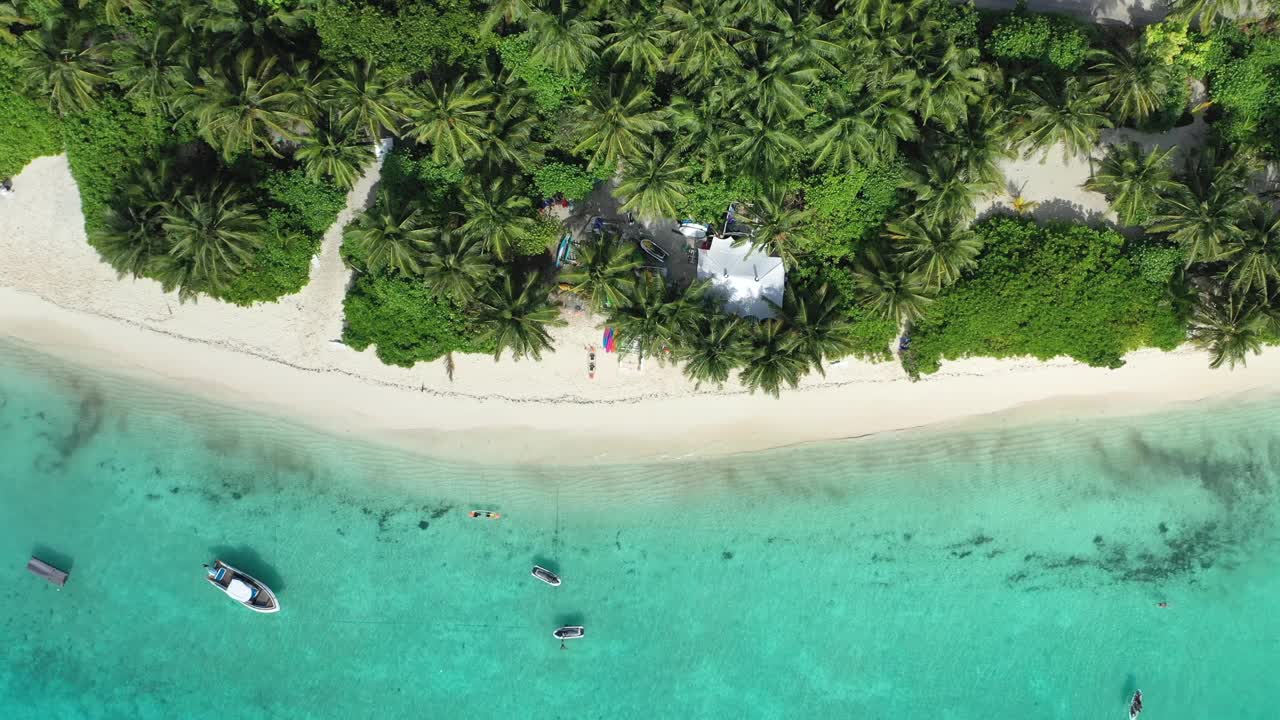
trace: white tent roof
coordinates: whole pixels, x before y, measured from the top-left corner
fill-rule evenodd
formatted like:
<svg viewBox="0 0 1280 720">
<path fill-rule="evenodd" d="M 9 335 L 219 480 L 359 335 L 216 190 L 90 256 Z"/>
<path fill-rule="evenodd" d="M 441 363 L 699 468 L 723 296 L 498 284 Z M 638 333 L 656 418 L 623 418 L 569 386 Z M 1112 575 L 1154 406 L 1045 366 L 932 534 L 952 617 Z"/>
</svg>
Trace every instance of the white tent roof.
<svg viewBox="0 0 1280 720">
<path fill-rule="evenodd" d="M 709 249 L 699 249 L 697 274 L 699 279 L 710 279 L 714 290 L 724 297 L 727 309 L 735 314 L 765 319 L 774 317 L 775 312 L 764 298 L 782 305 L 785 282 L 785 272 L 781 258 L 768 256 L 758 251 L 753 252 L 748 242 L 734 247 L 732 238 L 713 238 Z"/>
<path fill-rule="evenodd" d="M 248 602 L 252 597 L 252 587 L 237 578 L 233 578 L 230 582 L 227 589 L 227 593 L 234 599 L 241 602 Z"/>
</svg>

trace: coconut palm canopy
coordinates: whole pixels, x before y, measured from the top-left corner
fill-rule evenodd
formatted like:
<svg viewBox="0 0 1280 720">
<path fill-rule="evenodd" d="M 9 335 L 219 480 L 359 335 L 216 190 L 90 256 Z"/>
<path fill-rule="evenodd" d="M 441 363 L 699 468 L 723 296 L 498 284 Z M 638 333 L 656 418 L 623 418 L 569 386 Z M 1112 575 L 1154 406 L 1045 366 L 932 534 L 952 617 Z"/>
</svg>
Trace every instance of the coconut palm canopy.
<svg viewBox="0 0 1280 720">
<path fill-rule="evenodd" d="M 884 359 L 898 330 L 955 306 L 946 300 L 1006 256 L 977 207 L 1007 186 L 1007 164 L 1018 155 L 1089 161 L 1090 181 L 1132 233 L 1123 263 L 1081 266 L 1148 291 L 1198 298 L 1205 329 L 1224 316 L 1248 330 L 1269 310 L 1278 288 L 1274 215 L 1249 190 L 1250 163 L 1280 156 L 1267 21 L 1236 34 L 1226 26 L 1274 4 L 1177 0 L 1174 21 L 1135 33 L 1017 9 L 980 16 L 971 5 L 940 0 L 864 0 L 801 4 L 764 0 L 669 0 L 659 5 L 492 0 L 467 3 L 223 0 L 10 0 L 0 4 L 0 40 L 11 71 L 0 80 L 7 112 L 0 176 L 15 174 L 29 158 L 65 147 L 80 186 L 89 240 L 121 274 L 155 278 L 189 298 L 204 294 L 243 304 L 272 301 L 302 289 L 326 237 L 356 273 L 346 307 L 351 334 L 401 365 L 461 350 L 536 357 L 554 344 L 552 293 L 576 297 L 630 329 L 647 354 L 686 359 L 697 382 L 739 382 L 772 395 L 837 351 Z M 1143 144 L 1098 148 L 1109 127 L 1158 132 L 1187 121 L 1193 79 L 1207 88 L 1214 142 L 1173 152 Z M 700 250 L 676 245 L 664 273 L 635 251 L 636 233 L 665 241 L 679 219 L 728 232 Z M 625 241 L 593 247 L 580 230 L 590 213 L 628 215 L 636 222 Z M 1139 346 L 1153 335 L 1136 323 L 1116 322 L 1102 329 Z M 1206 49 L 1185 23 L 1232 38 Z M 814 333 L 814 318 L 850 333 Z M 1040 189 L 1038 215 L 1058 211 Z M 576 214 L 566 226 L 558 210 L 573 202 Z"/>
</svg>

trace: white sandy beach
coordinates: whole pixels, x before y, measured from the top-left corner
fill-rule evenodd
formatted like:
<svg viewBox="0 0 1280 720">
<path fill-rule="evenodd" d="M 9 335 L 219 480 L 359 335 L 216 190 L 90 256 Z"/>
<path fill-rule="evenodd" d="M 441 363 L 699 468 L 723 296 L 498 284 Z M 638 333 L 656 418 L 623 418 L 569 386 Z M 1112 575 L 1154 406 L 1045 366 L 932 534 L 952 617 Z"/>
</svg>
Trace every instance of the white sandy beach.
<svg viewBox="0 0 1280 720">
<path fill-rule="evenodd" d="M 331 342 L 341 335 L 341 306 L 347 275 L 339 259 L 340 228 L 369 194 L 373 173 L 352 190 L 349 206 L 325 238 L 324 248 L 307 289 L 276 304 L 242 308 L 208 300 L 183 304 L 152 281 L 120 280 L 86 243 L 77 191 L 63 156 L 37 159 L 15 181 L 16 195 L 0 202 L 0 336 L 60 357 L 231 404 L 296 419 L 328 431 L 389 441 L 437 455 L 577 463 L 638 458 L 659 459 L 759 449 L 961 421 L 986 415 L 985 422 L 1022 422 L 1029 414 L 1066 418 L 1141 411 L 1235 393 L 1268 392 L 1280 386 L 1280 348 L 1251 359 L 1247 370 L 1209 371 L 1205 354 L 1190 349 L 1134 352 L 1119 371 L 1090 368 L 1065 359 L 1050 361 L 976 359 L 944 363 L 942 371 L 918 383 L 908 382 L 897 363 L 842 362 L 778 399 L 750 395 L 737 386 L 695 389 L 676 368 L 649 362 L 641 369 L 600 351 L 596 379 L 588 379 L 585 345 L 600 342 L 595 320 L 580 315 L 554 333 L 559 350 L 538 363 L 480 356 L 458 357 L 452 382 L 440 361 L 405 369 L 381 365 L 371 349 L 362 354 Z M 1053 165 L 1018 163 L 1034 187 L 1063 180 Z"/>
</svg>

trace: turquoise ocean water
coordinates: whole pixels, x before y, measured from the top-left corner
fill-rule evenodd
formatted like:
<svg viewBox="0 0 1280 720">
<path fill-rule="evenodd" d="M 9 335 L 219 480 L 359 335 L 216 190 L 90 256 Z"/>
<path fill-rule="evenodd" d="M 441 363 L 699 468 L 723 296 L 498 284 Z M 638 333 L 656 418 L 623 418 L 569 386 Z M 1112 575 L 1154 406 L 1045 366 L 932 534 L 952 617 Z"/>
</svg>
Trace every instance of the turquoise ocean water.
<svg viewBox="0 0 1280 720">
<path fill-rule="evenodd" d="M 1141 417 L 973 431 L 924 432 L 675 464 L 572 468 L 463 465 L 356 443 L 76 370 L 11 346 L 0 346 L 0 718 L 982 718 L 1120 719 L 1135 686 L 1148 698 L 1145 718 L 1275 718 L 1280 712 L 1280 498 L 1280 400 L 1259 398 Z M 274 617 L 248 613 L 204 584 L 201 565 L 218 555 L 274 585 L 284 610 Z M 70 567 L 71 579 L 61 593 L 23 569 L 32 552 Z M 587 637 L 562 651 L 550 631 L 568 621 L 586 625 Z M 556 568 L 565 582 L 555 590 L 527 576 L 534 561 Z M 464 510 L 479 507 L 503 511 L 499 522 L 469 520 Z"/>
</svg>

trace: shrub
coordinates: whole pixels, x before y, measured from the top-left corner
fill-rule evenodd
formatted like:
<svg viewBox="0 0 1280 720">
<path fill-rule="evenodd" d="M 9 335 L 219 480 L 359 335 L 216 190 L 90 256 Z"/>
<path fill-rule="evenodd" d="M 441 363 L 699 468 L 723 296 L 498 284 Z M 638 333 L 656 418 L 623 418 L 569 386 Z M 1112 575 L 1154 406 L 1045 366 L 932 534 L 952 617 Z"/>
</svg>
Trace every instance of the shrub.
<svg viewBox="0 0 1280 720">
<path fill-rule="evenodd" d="M 1063 16 L 1034 14 L 1023 11 L 1016 11 L 1007 15 L 997 23 L 987 40 L 987 50 L 996 60 L 1008 61 L 1031 62 L 1049 66 L 1067 72 L 1078 70 L 1088 54 L 1090 45 L 1088 36 L 1078 23 Z"/>
<path fill-rule="evenodd" d="M 1185 265 L 1186 259 L 1186 253 L 1184 249 L 1176 246 L 1158 245 L 1145 245 L 1135 249 L 1133 255 L 1138 268 L 1139 275 L 1146 281 L 1157 285 L 1164 286 L 1170 282 L 1177 271 Z"/>
<path fill-rule="evenodd" d="M 455 197 L 463 177 L 462 169 L 436 163 L 427 155 L 419 155 L 420 149 L 401 145 L 391 152 L 384 161 L 381 177 L 381 186 L 392 198 L 417 201 L 429 213 L 440 213 L 448 202 Z"/>
<path fill-rule="evenodd" d="M 358 274 L 344 301 L 345 325 L 342 341 L 359 351 L 375 345 L 377 356 L 382 362 L 403 367 L 412 367 L 416 362 L 434 360 L 449 352 L 491 353 L 494 349 L 478 342 L 479 329 L 468 321 L 462 310 L 451 303 L 434 298 L 422 282 L 411 279 Z"/>
<path fill-rule="evenodd" d="M 1029 219 L 997 217 L 974 227 L 986 243 L 976 268 L 954 285 L 942 291 L 913 332 L 912 341 L 922 373 L 936 372 L 942 359 L 975 355 L 1001 357 L 1029 355 L 1043 360 L 1064 355 L 1094 366 L 1119 367 L 1125 352 L 1148 345 L 1170 350 L 1185 338 L 1185 328 L 1170 307 L 1162 301 L 1164 286 L 1140 280 L 1142 270 L 1129 255 L 1124 238 L 1114 231 L 1062 223 L 1039 225 Z"/>
<path fill-rule="evenodd" d="M 954 0 L 933 0 L 928 9 L 929 18 L 936 21 L 948 41 L 952 44 L 964 47 L 975 48 L 979 45 L 978 32 L 979 16 L 972 0 L 965 2 L 954 2 Z"/>
<path fill-rule="evenodd" d="M 1219 124 L 1225 137 L 1231 141 L 1253 145 L 1271 158 L 1280 153 L 1280 38 L 1269 36 L 1250 37 L 1228 24 L 1222 24 L 1214 31 L 1206 63 L 1210 78 L 1210 93 L 1225 121 Z"/>
<path fill-rule="evenodd" d="M 333 224 L 346 202 L 346 192 L 333 185 L 320 183 L 308 178 L 301 169 L 270 172 L 259 185 L 267 197 L 280 206 L 289 226 L 294 227 L 318 238 Z"/>
<path fill-rule="evenodd" d="M 514 252 L 520 256 L 534 256 L 544 254 L 552 250 L 556 245 L 563 234 L 563 225 L 556 220 L 540 216 L 531 233 L 514 246 Z"/>
<path fill-rule="evenodd" d="M 878 165 L 843 174 L 828 174 L 806 188 L 804 197 L 807 209 L 813 210 L 813 231 L 806 234 L 802 246 L 805 251 L 825 260 L 834 261 L 850 257 L 856 253 L 861 242 L 869 237 L 881 227 L 892 210 L 902 204 L 898 190 L 902 177 L 900 167 Z"/>
<path fill-rule="evenodd" d="M 24 96 L 0 79 L 0 180 L 17 174 L 33 159 L 41 156 L 58 154 L 63 150 L 60 121 L 42 105 Z"/>
<path fill-rule="evenodd" d="M 853 275 L 845 269 L 830 267 L 802 267 L 788 276 L 789 283 L 796 283 L 807 277 L 814 277 L 827 284 L 840 295 L 845 314 L 853 325 L 853 339 L 855 347 L 852 355 L 859 359 L 873 361 L 887 361 L 891 359 L 890 346 L 898 332 L 898 323 L 894 320 L 884 318 L 866 309 L 860 301 L 860 295 L 856 287 Z"/>
<path fill-rule="evenodd" d="M 732 181 L 714 180 L 707 182 L 692 182 L 683 203 L 678 206 L 679 219 L 689 219 L 717 226 L 725 221 L 727 211 L 730 203 L 751 201 L 756 192 L 749 181 L 744 179 L 736 179 Z"/>
<path fill-rule="evenodd" d="M 541 198 L 550 198 L 561 196 L 573 202 L 586 198 L 597 183 L 613 175 L 614 167 L 589 170 L 577 165 L 555 161 L 549 162 L 538 168 L 534 175 L 534 184 Z"/>
<path fill-rule="evenodd" d="M 64 139 L 72 173 L 79 188 L 86 229 L 91 245 L 96 233 L 101 229 L 105 211 L 133 171 L 146 159 L 154 157 L 166 137 L 166 121 L 158 116 L 145 116 L 135 113 L 126 101 L 110 96 L 104 96 L 95 109 L 69 116 L 63 120 Z"/>
<path fill-rule="evenodd" d="M 267 221 L 271 226 L 260 249 L 256 252 L 249 268 L 236 277 L 218 297 L 224 300 L 238 305 L 247 306 L 257 303 L 274 301 L 284 296 L 299 292 L 308 283 L 311 259 L 319 250 L 322 244 L 319 235 L 310 235 L 281 228 L 279 218 L 272 218 Z"/>
<path fill-rule="evenodd" d="M 382 65 L 408 72 L 425 72 L 451 65 L 469 66 L 478 63 L 494 43 L 494 36 L 480 31 L 481 15 L 467 0 L 406 0 L 395 5 L 397 12 L 385 11 L 381 5 L 350 0 L 332 0 L 321 4 L 313 16 L 313 23 L 321 41 L 320 56 L 336 62 L 370 57 Z"/>
<path fill-rule="evenodd" d="M 534 40 L 530 31 L 502 39 L 498 44 L 498 49 L 503 65 L 528 86 L 533 94 L 536 105 L 546 114 L 554 113 L 571 97 L 583 91 L 586 86 L 586 79 L 581 75 L 566 76 L 557 73 L 533 60 L 531 56 Z"/>
</svg>

